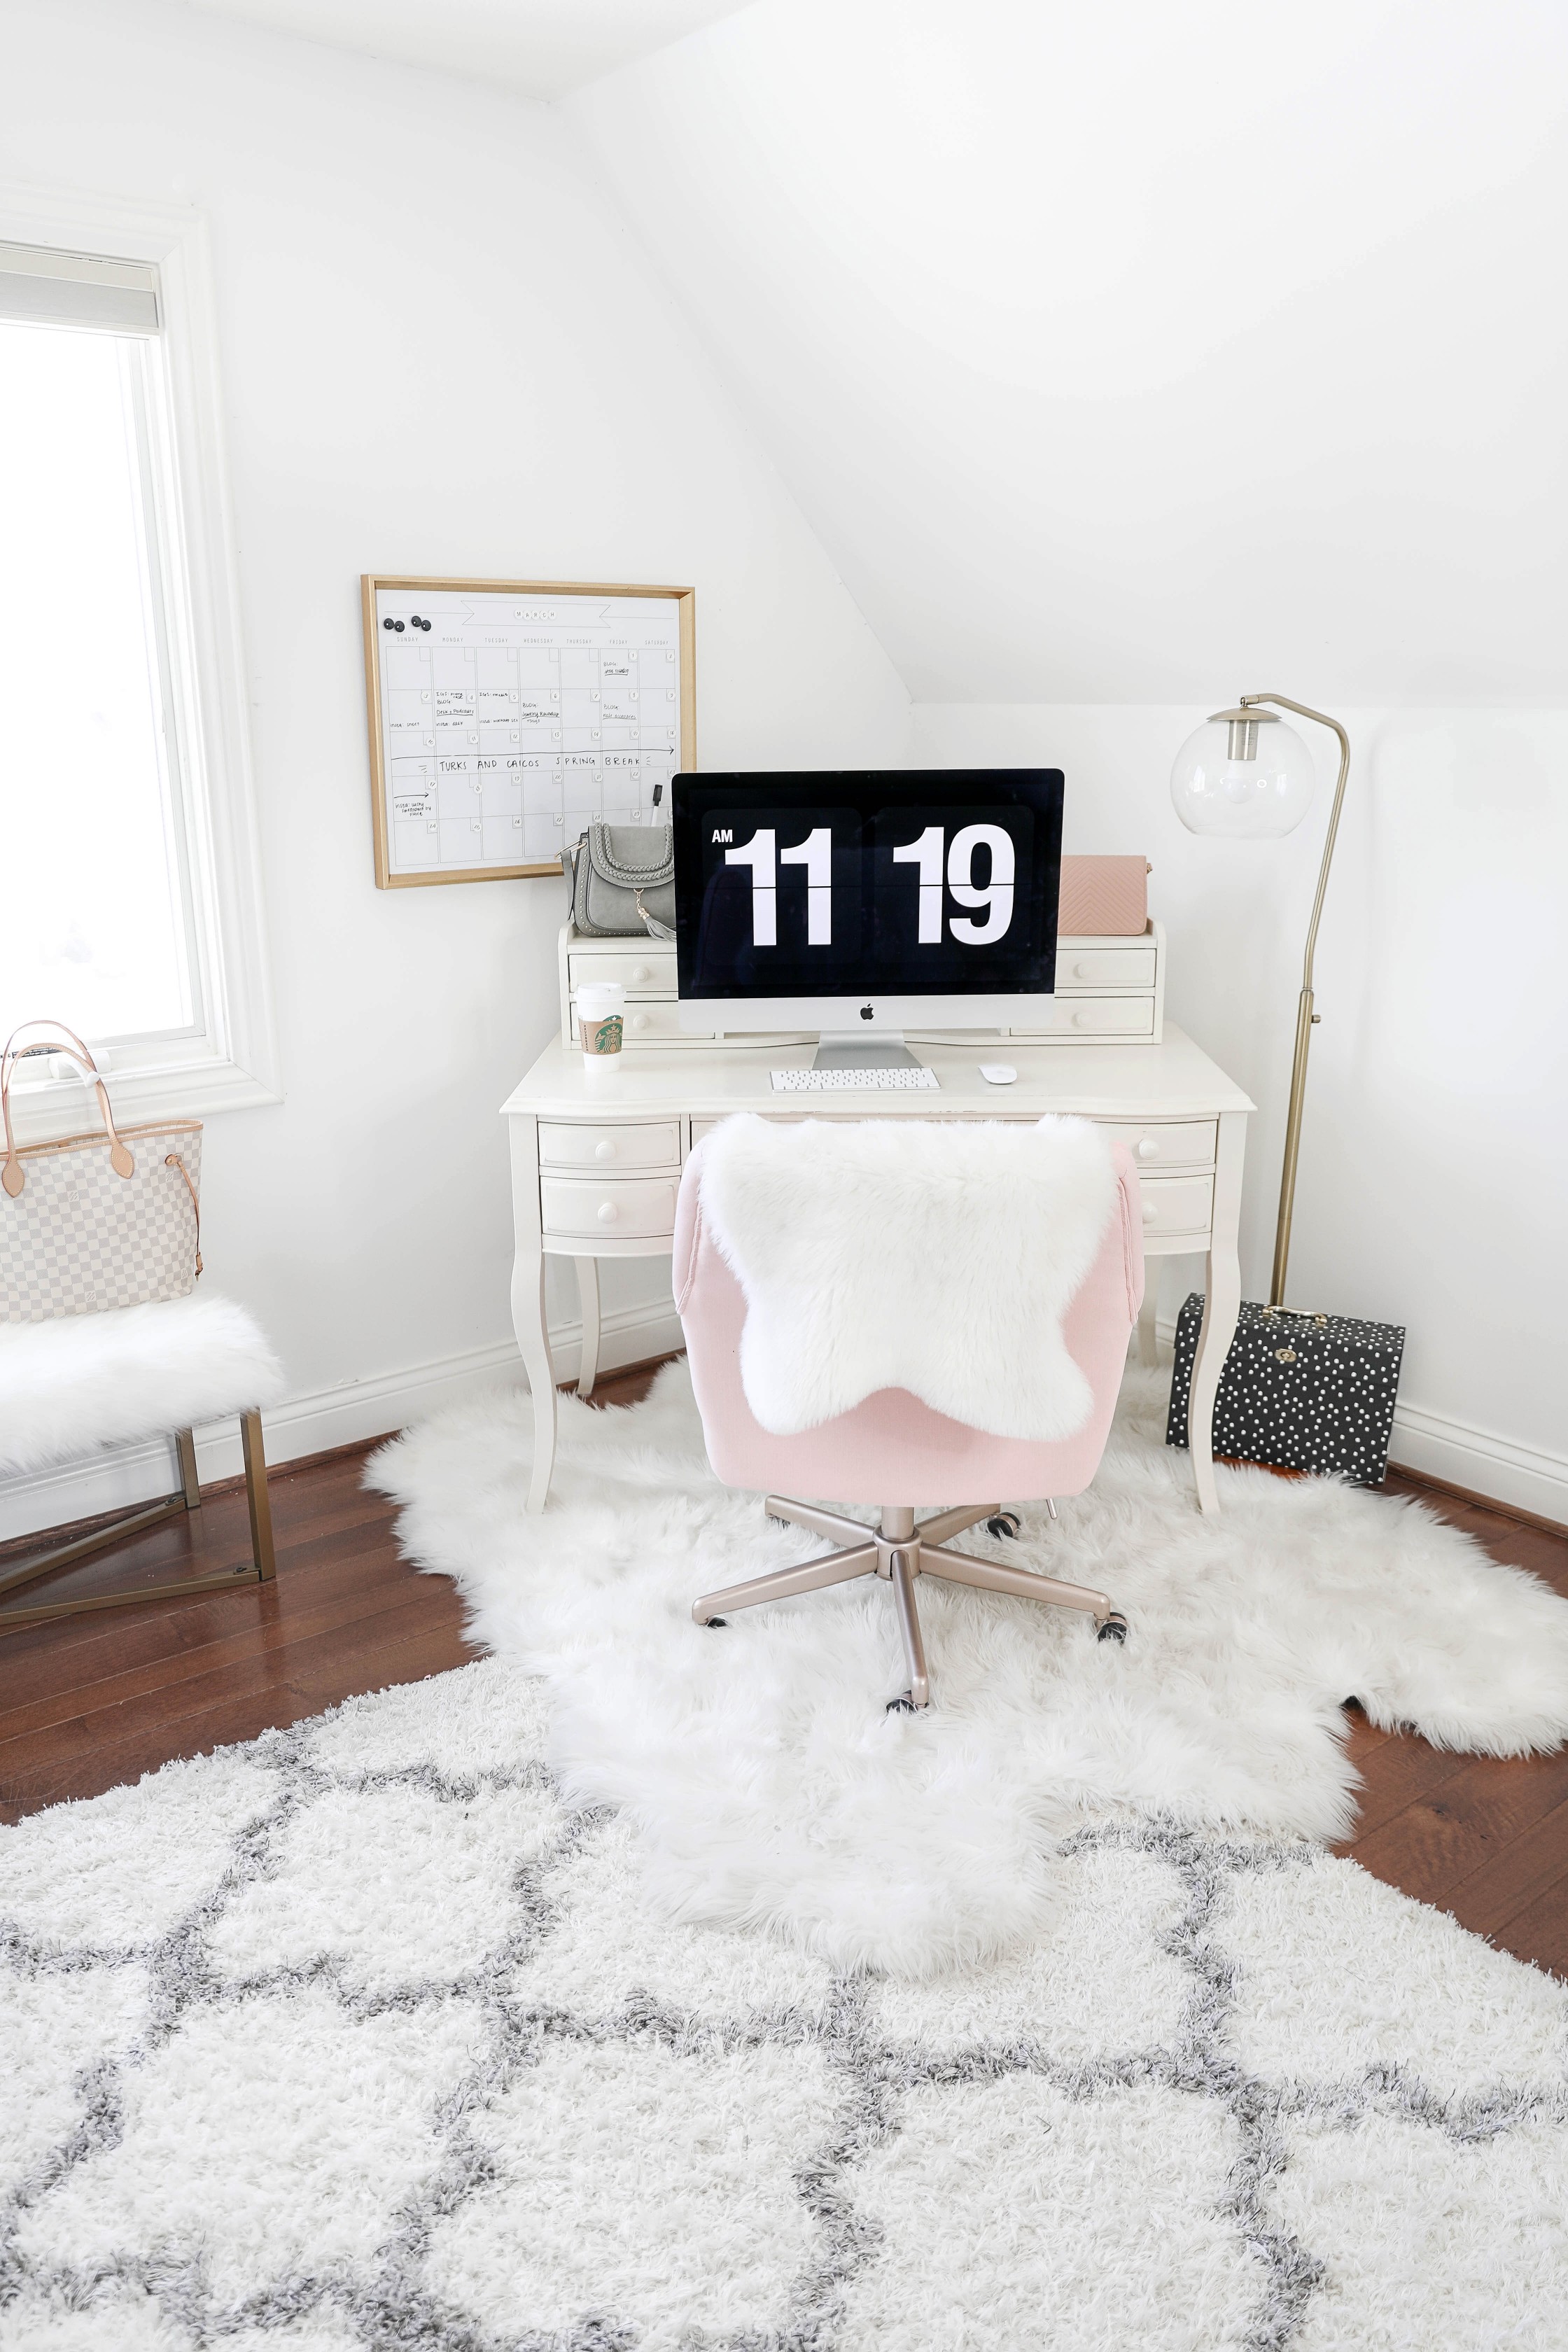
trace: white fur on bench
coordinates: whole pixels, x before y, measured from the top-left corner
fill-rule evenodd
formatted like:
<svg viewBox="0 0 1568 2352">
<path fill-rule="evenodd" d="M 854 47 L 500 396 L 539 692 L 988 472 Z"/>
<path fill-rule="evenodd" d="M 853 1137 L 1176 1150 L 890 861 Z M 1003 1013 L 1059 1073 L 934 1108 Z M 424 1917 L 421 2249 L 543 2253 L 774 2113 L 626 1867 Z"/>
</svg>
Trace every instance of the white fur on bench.
<svg viewBox="0 0 1568 2352">
<path fill-rule="evenodd" d="M 776 1434 L 796 1434 L 847 1412 L 880 1389 L 904 1388 L 936 1411 L 987 1433 L 1038 1441 L 1067 1438 L 1082 1425 L 1092 1405 L 1089 1382 L 1066 1349 L 1061 1318 L 1091 1266 L 1117 1200 L 1116 1174 L 1106 1138 L 1085 1120 L 1049 1116 L 1036 1126 L 908 1120 L 781 1124 L 749 1114 L 729 1119 L 702 1144 L 702 1217 L 747 1298 L 740 1362 L 747 1402 L 760 1425 Z"/>
<path fill-rule="evenodd" d="M 248 1311 L 220 1296 L 194 1294 L 184 1298 L 29 1324 L 0 1324 L 0 1472 L 25 1473 L 107 1447 L 208 1423 L 275 1402 L 284 1384 L 281 1368 Z"/>
</svg>

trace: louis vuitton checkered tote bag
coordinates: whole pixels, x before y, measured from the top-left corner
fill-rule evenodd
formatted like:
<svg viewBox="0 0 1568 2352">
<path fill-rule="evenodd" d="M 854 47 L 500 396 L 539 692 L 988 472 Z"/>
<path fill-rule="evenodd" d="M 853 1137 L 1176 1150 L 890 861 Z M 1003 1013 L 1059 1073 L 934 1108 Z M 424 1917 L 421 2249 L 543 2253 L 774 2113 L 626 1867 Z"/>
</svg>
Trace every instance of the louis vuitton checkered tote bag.
<svg viewBox="0 0 1568 2352">
<path fill-rule="evenodd" d="M 5 1153 L 0 1171 L 0 1322 L 26 1323 L 188 1295 L 201 1272 L 198 1213 L 202 1123 L 189 1120 L 144 1124 L 116 1131 L 105 1085 L 86 1045 L 61 1024 L 35 1021 L 16 1031 L 0 1056 L 0 1103 Z M 10 1092 L 16 1063 L 27 1054 L 45 1051 L 67 1053 L 95 1088 L 103 1128 L 91 1132 L 18 1148 L 14 1139 Z M 49 1034 L 19 1045 L 27 1030 Z"/>
</svg>

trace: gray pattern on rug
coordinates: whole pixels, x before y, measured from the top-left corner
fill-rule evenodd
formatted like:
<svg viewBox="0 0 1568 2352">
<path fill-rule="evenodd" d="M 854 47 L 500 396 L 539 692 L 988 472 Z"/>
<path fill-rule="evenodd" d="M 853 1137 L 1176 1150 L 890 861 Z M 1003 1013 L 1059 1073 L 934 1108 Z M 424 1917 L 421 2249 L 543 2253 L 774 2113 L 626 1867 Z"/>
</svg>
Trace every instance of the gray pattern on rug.
<svg viewBox="0 0 1568 2352">
<path fill-rule="evenodd" d="M 1563 2347 L 1561 2281 L 1568 2266 L 1568 1990 L 1307 1844 L 1234 1841 L 1145 1822 L 1084 1829 L 1064 1847 L 1064 1913 L 1041 1945 L 986 1969 L 919 1983 L 834 1970 L 795 1948 L 652 1917 L 624 1826 L 605 1811 L 566 1811 L 543 1761 L 540 1686 L 492 1660 L 34 1818 L 1 1839 L 0 2346 L 6 2352 L 962 2352 L 962 2347 Z"/>
</svg>

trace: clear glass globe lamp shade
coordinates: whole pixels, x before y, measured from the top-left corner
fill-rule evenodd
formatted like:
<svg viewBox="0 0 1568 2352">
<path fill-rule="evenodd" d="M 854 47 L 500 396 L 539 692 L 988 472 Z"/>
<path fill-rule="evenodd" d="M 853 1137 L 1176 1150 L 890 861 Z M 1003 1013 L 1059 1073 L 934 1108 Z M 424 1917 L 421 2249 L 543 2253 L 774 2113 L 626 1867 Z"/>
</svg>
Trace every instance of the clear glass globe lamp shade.
<svg viewBox="0 0 1568 2352">
<path fill-rule="evenodd" d="M 1198 728 L 1181 748 L 1172 770 L 1171 793 L 1176 812 L 1186 827 L 1198 835 L 1257 839 L 1282 836 L 1296 828 L 1307 813 L 1313 796 L 1315 775 L 1309 746 L 1289 726 L 1257 713 L 1221 713 Z"/>
</svg>

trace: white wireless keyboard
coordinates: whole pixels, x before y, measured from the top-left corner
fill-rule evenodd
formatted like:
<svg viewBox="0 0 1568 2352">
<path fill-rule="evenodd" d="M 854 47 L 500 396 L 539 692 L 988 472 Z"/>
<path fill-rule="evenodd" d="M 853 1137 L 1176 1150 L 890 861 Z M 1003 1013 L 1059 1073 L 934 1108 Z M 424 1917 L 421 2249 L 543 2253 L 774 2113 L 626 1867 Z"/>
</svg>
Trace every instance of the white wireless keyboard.
<svg viewBox="0 0 1568 2352">
<path fill-rule="evenodd" d="M 773 1069 L 771 1074 L 772 1087 L 778 1091 L 860 1090 L 865 1089 L 935 1089 L 941 1085 L 935 1072 L 926 1066 Z"/>
</svg>

